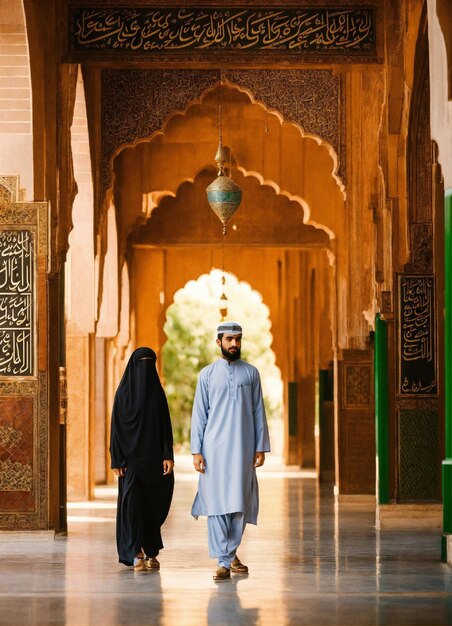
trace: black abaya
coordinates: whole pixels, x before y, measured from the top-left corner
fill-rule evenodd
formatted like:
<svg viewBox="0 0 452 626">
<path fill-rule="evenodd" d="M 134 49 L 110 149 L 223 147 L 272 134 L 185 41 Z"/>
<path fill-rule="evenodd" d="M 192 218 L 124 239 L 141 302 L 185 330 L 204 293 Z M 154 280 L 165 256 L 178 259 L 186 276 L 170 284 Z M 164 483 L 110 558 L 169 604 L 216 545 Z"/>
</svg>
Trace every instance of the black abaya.
<svg viewBox="0 0 452 626">
<path fill-rule="evenodd" d="M 116 392 L 112 414 L 110 450 L 112 468 L 127 468 L 124 478 L 119 476 L 117 520 L 116 532 L 119 561 L 132 566 L 134 557 L 143 549 L 147 556 L 156 556 L 163 546 L 160 529 L 169 512 L 174 486 L 174 474 L 163 475 L 163 460 L 173 460 L 173 441 L 171 424 L 167 401 L 156 370 L 156 355 L 150 348 L 138 348 L 131 356 Z"/>
</svg>

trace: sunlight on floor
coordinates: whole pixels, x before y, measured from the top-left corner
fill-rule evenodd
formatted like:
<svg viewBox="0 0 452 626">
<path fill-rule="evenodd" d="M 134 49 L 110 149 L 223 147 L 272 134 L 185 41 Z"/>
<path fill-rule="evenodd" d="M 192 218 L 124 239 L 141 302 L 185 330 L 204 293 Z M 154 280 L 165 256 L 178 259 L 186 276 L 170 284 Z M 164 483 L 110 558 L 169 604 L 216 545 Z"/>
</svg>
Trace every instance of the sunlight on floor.
<svg viewBox="0 0 452 626">
<path fill-rule="evenodd" d="M 87 521 L 97 523 L 116 521 L 114 517 L 99 517 L 82 514 L 75 514 L 75 511 L 116 511 L 116 507 L 117 487 L 115 483 L 111 485 L 99 485 L 95 487 L 95 500 L 91 501 L 75 501 L 67 503 L 68 513 L 68 522 L 78 522 Z M 259 480 L 290 478 L 310 478 L 315 479 L 317 476 L 315 470 L 302 470 L 296 466 L 288 466 L 284 465 L 282 457 L 268 454 L 264 467 L 258 470 L 258 476 Z M 193 468 L 191 455 L 181 455 L 175 455 L 175 470 L 176 482 L 183 483 L 196 483 L 198 479 L 198 475 Z"/>
</svg>

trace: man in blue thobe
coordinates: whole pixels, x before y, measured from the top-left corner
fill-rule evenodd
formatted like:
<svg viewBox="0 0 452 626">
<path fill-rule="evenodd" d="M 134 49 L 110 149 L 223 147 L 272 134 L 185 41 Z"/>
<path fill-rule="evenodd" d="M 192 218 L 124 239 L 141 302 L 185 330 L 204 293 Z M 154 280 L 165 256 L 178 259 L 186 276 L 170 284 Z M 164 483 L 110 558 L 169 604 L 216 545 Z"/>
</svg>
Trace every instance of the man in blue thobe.
<svg viewBox="0 0 452 626">
<path fill-rule="evenodd" d="M 269 437 L 259 373 L 257 369 L 240 358 L 241 352 L 242 328 L 237 322 L 222 322 L 217 329 L 217 345 L 221 348 L 222 358 L 202 369 L 199 376 L 194 401 L 191 426 L 191 449 L 195 469 L 200 472 L 198 490 L 192 509 L 192 515 L 196 518 L 202 515 L 207 516 L 209 548 L 210 557 L 218 557 L 218 567 L 213 580 L 230 579 L 230 572 L 247 573 L 249 569 L 239 561 L 236 553 L 247 523 L 257 524 L 258 506 L 258 487 L 255 468 L 263 465 L 266 452 L 270 451 Z"/>
</svg>

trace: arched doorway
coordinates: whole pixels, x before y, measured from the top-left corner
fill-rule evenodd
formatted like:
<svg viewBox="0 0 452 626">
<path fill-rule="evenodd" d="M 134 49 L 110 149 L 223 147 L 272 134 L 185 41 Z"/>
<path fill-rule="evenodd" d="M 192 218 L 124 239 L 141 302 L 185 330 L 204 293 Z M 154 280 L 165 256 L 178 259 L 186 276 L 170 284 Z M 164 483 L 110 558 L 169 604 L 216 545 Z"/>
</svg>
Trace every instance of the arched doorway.
<svg viewBox="0 0 452 626">
<path fill-rule="evenodd" d="M 230 84 L 222 86 L 224 137 L 230 156 L 228 170 L 243 190 L 243 200 L 226 238 L 222 237 L 220 223 L 207 204 L 205 189 L 215 176 L 213 161 L 218 138 L 216 122 L 219 86 L 207 89 L 199 101 L 190 103 L 183 114 L 171 115 L 158 133 L 132 146 L 124 146 L 114 160 L 114 185 L 97 240 L 96 278 L 98 286 L 95 359 L 95 402 L 96 407 L 91 428 L 91 466 L 99 456 L 108 462 L 108 421 L 114 390 L 130 350 L 137 345 L 151 345 L 160 356 L 166 341 L 164 324 L 175 293 L 200 275 L 222 266 L 258 291 L 271 312 L 274 351 L 283 382 L 284 456 L 286 462 L 319 469 L 317 439 L 320 370 L 327 370 L 333 359 L 337 324 L 335 319 L 336 261 L 342 254 L 335 244 L 335 229 L 342 233 L 347 223 L 340 218 L 345 206 L 341 183 L 336 173 L 337 161 L 331 146 L 292 123 L 285 123 L 282 115 L 254 102 L 249 93 Z"/>
<path fill-rule="evenodd" d="M 280 371 L 275 362 L 276 358 L 271 346 L 272 342 L 270 312 L 268 308 L 262 301 L 262 296 L 247 284 L 239 281 L 231 274 L 214 269 L 208 274 L 201 275 L 196 281 L 190 281 L 174 294 L 174 302 L 167 309 L 164 329 L 167 339 L 162 351 L 164 383 L 172 417 L 176 449 L 188 451 L 191 408 L 197 379 L 200 369 L 218 357 L 218 349 L 215 343 L 215 329 L 221 318 L 219 308 L 219 298 L 223 290 L 228 293 L 228 319 L 239 319 L 244 331 L 244 339 L 242 347 L 242 356 L 258 368 L 260 372 L 272 444 L 272 454 L 281 455 L 283 451 L 283 388 Z M 226 281 L 224 287 L 221 280 L 224 274 Z"/>
</svg>

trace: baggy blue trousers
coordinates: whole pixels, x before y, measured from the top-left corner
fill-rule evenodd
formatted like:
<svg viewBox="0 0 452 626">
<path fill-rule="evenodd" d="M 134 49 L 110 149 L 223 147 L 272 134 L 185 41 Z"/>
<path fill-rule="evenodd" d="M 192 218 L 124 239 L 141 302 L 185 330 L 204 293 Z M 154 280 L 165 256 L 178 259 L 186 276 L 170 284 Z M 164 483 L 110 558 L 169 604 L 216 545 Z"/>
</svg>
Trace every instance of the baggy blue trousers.
<svg viewBox="0 0 452 626">
<path fill-rule="evenodd" d="M 245 515 L 241 512 L 227 514 L 221 515 L 207 516 L 208 530 L 209 554 L 212 558 L 217 557 L 219 566 L 223 566 L 229 569 L 231 564 L 235 557 L 237 549 L 241 542 L 244 531 L 246 526 Z"/>
</svg>

